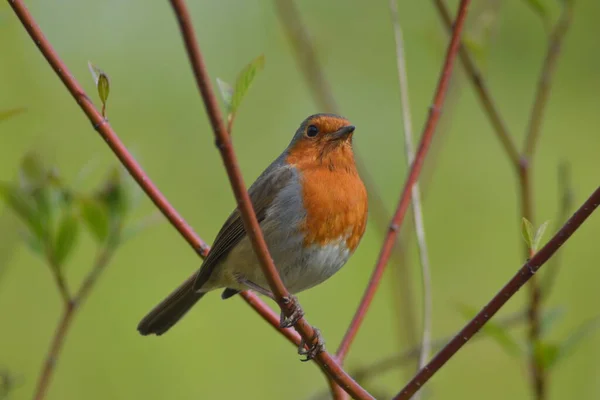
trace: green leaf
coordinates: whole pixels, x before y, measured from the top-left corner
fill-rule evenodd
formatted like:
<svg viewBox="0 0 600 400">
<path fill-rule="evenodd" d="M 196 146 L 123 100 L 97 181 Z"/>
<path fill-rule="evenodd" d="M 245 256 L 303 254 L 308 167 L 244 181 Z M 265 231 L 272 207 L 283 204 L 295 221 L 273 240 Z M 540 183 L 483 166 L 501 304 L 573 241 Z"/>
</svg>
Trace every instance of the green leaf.
<svg viewBox="0 0 600 400">
<path fill-rule="evenodd" d="M 26 111 L 26 109 L 24 108 L 12 108 L 14 109 L 2 110 L 0 112 L 0 122 L 1 122 L 8 119 L 18 115 Z"/>
<path fill-rule="evenodd" d="M 539 365 L 541 365 L 543 370 L 547 370 L 551 368 L 557 361 L 560 355 L 560 346 L 554 343 L 538 341 L 535 347 L 535 356 L 538 361 Z"/>
<path fill-rule="evenodd" d="M 79 235 L 79 225 L 77 217 L 71 209 L 65 209 L 59 222 L 55 245 L 53 249 L 54 253 L 55 261 L 60 268 L 74 248 Z"/>
<path fill-rule="evenodd" d="M 230 113 L 232 101 L 234 90 L 231 86 L 231 85 L 224 81 L 219 78 L 216 78 L 217 84 L 219 88 L 226 110 L 227 115 L 228 114 Z"/>
<path fill-rule="evenodd" d="M 264 68 L 265 60 L 264 55 L 260 55 L 250 63 L 239 73 L 234 86 L 233 95 L 231 101 L 230 114 L 234 117 L 243 99 L 250 87 L 257 74 Z"/>
<path fill-rule="evenodd" d="M 533 226 L 530 221 L 523 217 L 522 220 L 522 234 L 529 249 L 533 249 L 533 241 L 534 236 L 533 231 L 534 231 Z"/>
<path fill-rule="evenodd" d="M 533 248 L 534 252 L 537 252 L 539 248 L 539 245 L 549 223 L 549 221 L 545 221 L 537 230 L 533 240 Z"/>
<path fill-rule="evenodd" d="M 101 72 L 101 73 L 98 80 L 98 84 L 97 84 L 99 96 L 103 104 L 105 104 L 107 100 L 110 90 L 110 85 L 108 77 L 104 72 Z"/>
<path fill-rule="evenodd" d="M 109 172 L 108 176 L 102 185 L 95 198 L 104 203 L 108 210 L 111 218 L 116 218 L 120 219 L 128 210 L 129 199 L 127 197 L 127 193 L 124 189 L 123 184 L 123 177 L 124 173 L 120 167 L 115 167 Z"/>
<path fill-rule="evenodd" d="M 88 67 L 92 76 L 98 92 L 99 97 L 103 105 L 103 116 L 104 114 L 104 110 L 109 95 L 110 89 L 110 84 L 108 76 L 100 69 L 88 61 Z"/>
<path fill-rule="evenodd" d="M 523 354 L 521 347 L 510 334 L 507 328 L 491 320 L 482 327 L 480 332 L 482 335 L 486 335 L 492 339 L 508 354 L 515 357 L 519 357 Z M 467 305 L 457 305 L 458 310 L 465 318 L 469 320 L 475 317 L 478 313 L 476 309 Z"/>
<path fill-rule="evenodd" d="M 104 243 L 108 237 L 110 224 L 108 209 L 105 204 L 94 198 L 82 198 L 80 201 L 80 205 L 81 215 L 89 231 L 98 243 Z"/>
<path fill-rule="evenodd" d="M 45 239 L 47 235 L 44 225 L 32 200 L 20 189 L 13 185 L 2 182 L 0 182 L 0 196 L 4 201 L 21 219 L 25 224 L 38 239 L 43 240 Z"/>
</svg>

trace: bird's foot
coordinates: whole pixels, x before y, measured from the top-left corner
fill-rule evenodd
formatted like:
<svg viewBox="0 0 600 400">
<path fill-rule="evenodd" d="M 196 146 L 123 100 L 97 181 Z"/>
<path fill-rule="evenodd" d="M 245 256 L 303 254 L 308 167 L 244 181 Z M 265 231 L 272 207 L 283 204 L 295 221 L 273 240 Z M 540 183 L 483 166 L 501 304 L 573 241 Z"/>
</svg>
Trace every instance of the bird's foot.
<svg viewBox="0 0 600 400">
<path fill-rule="evenodd" d="M 319 329 L 313 327 L 313 336 L 310 340 L 310 344 L 306 350 L 305 347 L 307 344 L 304 339 L 302 339 L 298 348 L 298 354 L 307 358 L 301 359 L 302 363 L 308 361 L 314 358 L 321 352 L 325 350 L 325 342 L 322 337 Z"/>
<path fill-rule="evenodd" d="M 288 297 L 283 297 L 283 305 L 282 310 L 280 316 L 280 328 L 289 328 L 296 324 L 304 315 L 304 312 L 298 302 L 298 299 L 294 296 L 290 294 Z M 289 316 L 286 316 L 284 310 L 286 308 L 292 312 Z"/>
</svg>

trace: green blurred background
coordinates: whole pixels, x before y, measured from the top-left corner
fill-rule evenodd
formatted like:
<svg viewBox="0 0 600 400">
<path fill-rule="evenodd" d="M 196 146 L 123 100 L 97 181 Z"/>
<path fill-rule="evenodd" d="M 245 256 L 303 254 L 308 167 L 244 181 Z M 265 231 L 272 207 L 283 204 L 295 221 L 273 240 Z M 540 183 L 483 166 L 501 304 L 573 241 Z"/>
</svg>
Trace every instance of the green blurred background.
<svg viewBox="0 0 600 400">
<path fill-rule="evenodd" d="M 139 336 L 135 328 L 140 318 L 201 263 L 174 229 L 165 222 L 136 237 L 119 251 L 74 322 L 58 365 L 47 399 L 191 399 L 206 398 L 307 399 L 327 387 L 318 368 L 298 361 L 293 347 L 238 299 L 222 302 L 217 294 L 208 296 L 181 324 L 161 338 Z M 27 5 L 57 51 L 96 103 L 98 99 L 86 64 L 90 59 L 112 78 L 108 112 L 113 127 L 170 201 L 209 244 L 235 203 L 167 1 L 27 1 Z M 508 162 L 459 67 L 430 160 L 426 164 L 424 212 L 433 273 L 433 335 L 440 338 L 456 332 L 465 322 L 455 306 L 461 302 L 479 308 L 501 287 L 523 262 L 516 180 Z M 343 114 L 357 126 L 355 144 L 390 211 L 394 207 L 406 174 L 393 40 L 387 1 L 309 1 L 299 5 Z M 232 81 L 239 70 L 258 54 L 265 53 L 267 63 L 242 105 L 234 130 L 234 143 L 247 184 L 285 147 L 301 120 L 317 110 L 296 63 L 271 1 L 189 1 L 198 37 L 212 77 Z M 7 4 L 0 4 L 0 110 L 26 106 L 27 112 L 0 124 L 0 180 L 13 180 L 24 152 L 35 149 L 72 181 L 88 162 L 96 168 L 82 188 L 92 189 L 116 160 L 34 46 Z M 600 146 L 598 101 L 600 58 L 598 50 L 600 3 L 594 0 L 578 0 L 557 71 L 534 168 L 536 220 L 557 222 L 557 166 L 562 159 L 570 162 L 576 206 L 582 203 L 598 184 Z M 1 239 L 10 253 L 0 281 L 0 364 L 19 376 L 22 384 L 12 395 L 14 399 L 30 398 L 62 307 L 47 266 L 18 241 L 16 232 Z M 545 33 L 539 19 L 523 1 L 475 1 L 466 34 L 478 41 L 481 25 L 492 28 L 478 59 L 504 118 L 519 143 L 523 137 L 545 46 Z M 428 383 L 430 398 L 527 399 L 530 395 L 526 366 L 488 339 L 466 346 Z M 600 217 L 594 214 L 561 251 L 562 269 L 548 307 L 561 307 L 565 312 L 547 339 L 560 343 L 583 322 L 596 316 Z M 322 330 L 329 350 L 335 350 L 356 307 L 377 256 L 383 231 L 371 220 L 367 234 L 351 262 L 334 278 L 300 297 L 310 322 Z M 430 104 L 447 41 L 431 1 L 400 1 L 399 7 L 404 29 L 415 132 L 419 132 Z M 407 327 L 400 327 L 394 292 L 401 287 L 389 270 L 346 363 L 351 370 L 408 348 Z M 600 335 L 594 333 L 549 373 L 550 398 L 599 398 Z M 406 384 L 413 366 L 384 373 L 369 382 L 368 389 L 390 396 Z M 75 288 L 87 270 L 93 253 L 92 239 L 85 238 L 68 264 L 68 280 Z M 413 241 L 408 256 L 413 296 L 419 296 L 418 264 Z M 521 309 L 527 299 L 523 290 L 501 311 L 504 316 Z M 151 202 L 143 198 L 134 216 L 143 216 L 154 211 Z M 558 13 L 557 1 L 543 0 L 554 19 Z M 525 337 L 523 329 L 514 331 L 519 340 Z"/>
</svg>

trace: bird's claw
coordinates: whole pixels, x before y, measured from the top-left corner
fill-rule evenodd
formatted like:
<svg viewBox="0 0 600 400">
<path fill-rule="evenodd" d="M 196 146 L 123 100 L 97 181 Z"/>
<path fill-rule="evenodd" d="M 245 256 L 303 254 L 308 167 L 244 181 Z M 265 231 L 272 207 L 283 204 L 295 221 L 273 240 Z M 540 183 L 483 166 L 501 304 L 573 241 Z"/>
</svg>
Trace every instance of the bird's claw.
<svg viewBox="0 0 600 400">
<path fill-rule="evenodd" d="M 306 341 L 302 339 L 298 348 L 298 354 L 307 358 L 300 360 L 303 362 L 311 360 L 317 356 L 321 352 L 325 350 L 325 342 L 321 335 L 319 328 L 313 328 L 313 335 L 310 341 L 311 343 L 307 350 L 305 349 Z"/>
<path fill-rule="evenodd" d="M 287 317 L 282 309 L 280 316 L 280 329 L 289 328 L 293 326 L 304 316 L 304 312 L 300 306 L 295 296 L 291 295 L 288 297 L 283 297 L 283 304 L 291 309 L 291 314 Z"/>
</svg>

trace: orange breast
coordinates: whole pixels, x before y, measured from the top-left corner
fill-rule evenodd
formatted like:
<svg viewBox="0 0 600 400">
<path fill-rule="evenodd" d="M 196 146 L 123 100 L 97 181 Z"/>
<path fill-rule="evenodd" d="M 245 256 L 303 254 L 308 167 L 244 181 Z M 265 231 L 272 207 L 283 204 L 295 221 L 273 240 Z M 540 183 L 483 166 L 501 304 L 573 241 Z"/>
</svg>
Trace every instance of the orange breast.
<svg viewBox="0 0 600 400">
<path fill-rule="evenodd" d="M 352 175 L 345 172 L 333 172 L 326 168 L 308 170 L 304 172 L 302 182 L 304 203 L 307 213 L 306 220 L 303 227 L 306 245 L 317 244 L 326 244 L 339 239 L 341 237 L 346 237 L 346 245 L 350 251 L 354 251 L 363 235 L 366 227 L 367 213 L 367 196 L 365 188 L 358 175 Z"/>
<path fill-rule="evenodd" d="M 343 146 L 330 153 L 323 159 L 318 156 L 319 152 L 300 145 L 287 158 L 288 163 L 295 166 L 301 174 L 303 200 L 307 215 L 302 228 L 305 234 L 305 245 L 320 244 L 324 245 L 337 240 L 341 237 L 346 238 L 346 245 L 350 251 L 354 251 L 363 235 L 366 227 L 368 204 L 366 189 L 356 170 L 351 147 Z"/>
</svg>

